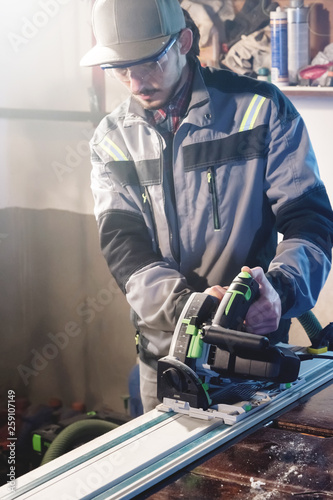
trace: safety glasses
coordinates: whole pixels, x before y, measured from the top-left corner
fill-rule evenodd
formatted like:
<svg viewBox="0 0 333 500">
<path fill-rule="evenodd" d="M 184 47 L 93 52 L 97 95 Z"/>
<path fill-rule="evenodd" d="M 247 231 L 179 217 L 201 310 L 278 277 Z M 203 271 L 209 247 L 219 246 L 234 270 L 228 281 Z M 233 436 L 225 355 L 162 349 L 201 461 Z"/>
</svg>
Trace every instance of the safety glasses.
<svg viewBox="0 0 333 500">
<path fill-rule="evenodd" d="M 169 59 L 169 55 L 168 53 L 178 38 L 178 33 L 176 37 L 171 38 L 168 44 L 164 47 L 162 51 L 153 57 L 140 60 L 136 62 L 127 62 L 124 64 L 104 64 L 100 67 L 109 73 L 110 69 L 112 73 L 118 80 L 125 82 L 129 82 L 131 78 L 137 78 L 142 79 L 147 78 L 157 78 L 162 75 Z"/>
</svg>

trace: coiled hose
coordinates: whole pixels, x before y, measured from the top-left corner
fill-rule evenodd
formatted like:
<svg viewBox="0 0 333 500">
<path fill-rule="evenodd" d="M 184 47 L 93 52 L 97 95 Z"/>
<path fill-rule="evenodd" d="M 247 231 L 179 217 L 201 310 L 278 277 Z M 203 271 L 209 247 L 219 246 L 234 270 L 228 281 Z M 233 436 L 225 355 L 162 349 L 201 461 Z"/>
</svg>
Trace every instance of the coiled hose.
<svg viewBox="0 0 333 500">
<path fill-rule="evenodd" d="M 307 312 L 303 314 L 297 318 L 307 334 L 310 340 L 312 341 L 318 336 L 322 329 L 322 327 L 320 323 L 312 311 L 307 311 Z"/>
<path fill-rule="evenodd" d="M 51 444 L 44 456 L 41 463 L 43 465 L 71 450 L 75 447 L 118 427 L 118 425 L 108 421 L 93 419 L 86 419 L 75 422 L 71 424 L 60 432 Z"/>
</svg>

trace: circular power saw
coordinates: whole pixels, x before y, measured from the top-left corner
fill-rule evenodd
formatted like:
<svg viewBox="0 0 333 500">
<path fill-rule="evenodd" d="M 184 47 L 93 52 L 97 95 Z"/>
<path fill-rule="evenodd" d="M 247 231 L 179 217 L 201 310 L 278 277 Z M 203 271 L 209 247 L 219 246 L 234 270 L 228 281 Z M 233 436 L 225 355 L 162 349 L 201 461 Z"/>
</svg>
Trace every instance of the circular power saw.
<svg viewBox="0 0 333 500">
<path fill-rule="evenodd" d="M 158 375 L 157 394 L 160 401 L 167 398 L 188 402 L 192 408 L 208 409 L 211 405 L 220 403 L 223 398 L 225 383 L 231 380 L 241 382 L 245 380 L 274 382 L 279 384 L 294 382 L 298 377 L 300 366 L 300 357 L 287 347 L 271 345 L 268 337 L 247 333 L 244 329 L 245 316 L 251 304 L 259 297 L 259 286 L 249 273 L 241 272 L 233 281 L 220 303 L 214 297 L 204 293 L 193 293 L 188 300 L 177 323 L 168 356 L 161 358 L 158 362 Z"/>
</svg>

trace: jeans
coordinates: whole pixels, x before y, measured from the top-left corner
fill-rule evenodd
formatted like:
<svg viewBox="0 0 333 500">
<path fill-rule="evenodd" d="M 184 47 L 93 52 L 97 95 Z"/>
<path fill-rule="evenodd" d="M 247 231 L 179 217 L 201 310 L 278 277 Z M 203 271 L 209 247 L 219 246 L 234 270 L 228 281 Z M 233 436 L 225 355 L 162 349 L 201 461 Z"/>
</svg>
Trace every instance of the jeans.
<svg viewBox="0 0 333 500">
<path fill-rule="evenodd" d="M 157 398 L 157 371 L 152 368 L 140 360 L 139 362 L 140 374 L 140 390 L 144 413 L 145 413 L 155 408 L 160 402 Z"/>
</svg>

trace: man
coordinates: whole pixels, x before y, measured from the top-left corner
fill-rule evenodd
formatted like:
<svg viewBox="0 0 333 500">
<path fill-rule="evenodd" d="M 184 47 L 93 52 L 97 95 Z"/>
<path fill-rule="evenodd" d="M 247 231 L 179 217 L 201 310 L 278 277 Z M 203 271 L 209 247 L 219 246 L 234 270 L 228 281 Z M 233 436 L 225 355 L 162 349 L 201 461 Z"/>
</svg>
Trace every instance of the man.
<svg viewBox="0 0 333 500">
<path fill-rule="evenodd" d="M 313 307 L 330 270 L 331 260 L 332 211 L 303 122 L 297 111 L 276 87 L 221 69 L 201 68 L 197 58 L 198 34 L 190 19 L 186 24 L 183 12 L 177 0 L 96 0 L 92 17 L 97 44 L 83 57 L 81 64 L 85 66 L 102 65 L 130 91 L 130 98 L 102 121 L 91 142 L 92 156 L 92 184 L 102 249 L 111 271 L 135 314 L 135 322 L 140 334 L 140 378 L 142 398 L 145 411 L 156 406 L 156 367 L 158 358 L 167 354 L 177 319 L 191 293 L 204 291 L 221 299 L 227 287 L 242 268 L 250 271 L 260 286 L 260 297 L 251 307 L 246 318 L 246 330 L 259 334 L 270 334 L 272 341 L 286 340 L 291 317 L 298 316 Z M 284 235 L 283 241 L 277 246 L 277 230 Z"/>
</svg>

